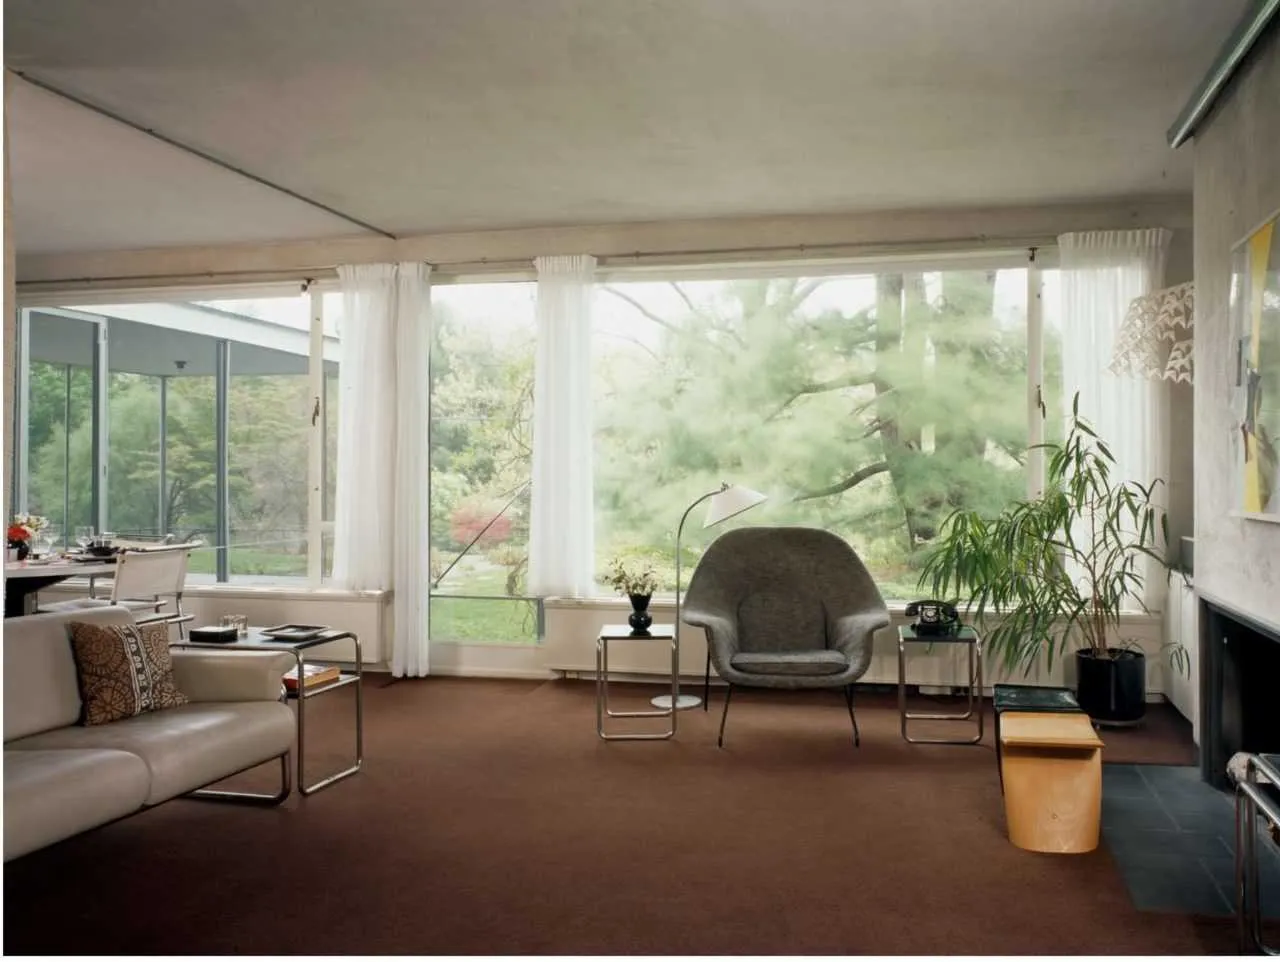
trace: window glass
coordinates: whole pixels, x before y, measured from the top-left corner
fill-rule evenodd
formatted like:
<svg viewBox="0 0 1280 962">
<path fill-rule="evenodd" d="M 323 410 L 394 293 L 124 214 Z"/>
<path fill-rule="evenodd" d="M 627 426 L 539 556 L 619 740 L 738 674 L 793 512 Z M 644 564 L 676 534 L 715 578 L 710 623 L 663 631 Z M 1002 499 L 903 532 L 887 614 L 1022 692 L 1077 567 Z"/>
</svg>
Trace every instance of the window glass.
<svg viewBox="0 0 1280 962">
<path fill-rule="evenodd" d="M 114 370 L 110 373 L 108 397 L 109 421 L 108 528 L 123 537 L 155 538 L 164 534 L 161 507 L 161 395 L 164 378 L 153 375 Z"/>
<path fill-rule="evenodd" d="M 107 337 L 106 528 L 121 537 L 199 539 L 208 546 L 193 554 L 190 567 L 194 576 L 215 577 L 220 536 L 218 512 L 218 376 L 223 362 L 229 375 L 227 469 L 229 539 L 224 543 L 231 580 L 294 580 L 305 578 L 307 567 L 307 453 L 309 418 L 314 402 L 309 389 L 309 298 L 295 295 L 241 300 L 120 304 L 75 309 L 104 319 Z M 65 474 L 71 497 L 91 498 L 92 416 L 88 413 L 74 427 Z M 32 468 L 32 478 L 52 477 L 58 459 L 50 438 Z M 32 427 L 39 436 L 46 418 L 33 413 Z"/>
<path fill-rule="evenodd" d="M 1061 296 L 1060 273 L 1057 269 L 1041 270 L 1041 295 L 1043 330 L 1043 377 L 1041 397 L 1044 403 L 1044 438 L 1046 442 L 1062 441 L 1064 435 L 1066 417 L 1069 411 L 1071 399 L 1063 397 L 1063 343 L 1061 321 Z"/>
<path fill-rule="evenodd" d="M 84 331 L 82 365 L 37 359 L 44 340 L 41 335 L 44 315 L 32 311 L 31 324 L 33 342 L 29 378 L 27 441 L 28 445 L 27 513 L 45 516 L 50 522 L 49 536 L 61 545 L 74 536 L 76 527 L 93 523 L 92 488 L 85 480 L 91 478 L 93 450 L 92 417 L 93 405 L 92 332 Z"/>
<path fill-rule="evenodd" d="M 708 531 L 695 516 L 685 527 L 684 580 L 703 547 L 729 525 L 804 524 L 836 531 L 858 550 L 887 598 L 913 598 L 921 555 L 947 515 L 960 506 L 993 512 L 1025 492 L 1027 444 L 1026 270 L 1003 269 L 845 275 L 611 282 L 598 286 L 595 305 L 596 491 L 597 572 L 616 555 L 651 559 L 666 589 L 674 588 L 674 540 L 679 517 L 692 500 L 728 481 L 763 491 L 770 499 L 750 512 Z"/>
<path fill-rule="evenodd" d="M 537 605 L 525 597 L 528 554 L 528 482 L 530 478 L 536 284 L 528 283 L 435 285 L 432 292 L 434 332 L 431 363 L 431 639 L 475 643 L 535 643 L 538 636 Z"/>
</svg>

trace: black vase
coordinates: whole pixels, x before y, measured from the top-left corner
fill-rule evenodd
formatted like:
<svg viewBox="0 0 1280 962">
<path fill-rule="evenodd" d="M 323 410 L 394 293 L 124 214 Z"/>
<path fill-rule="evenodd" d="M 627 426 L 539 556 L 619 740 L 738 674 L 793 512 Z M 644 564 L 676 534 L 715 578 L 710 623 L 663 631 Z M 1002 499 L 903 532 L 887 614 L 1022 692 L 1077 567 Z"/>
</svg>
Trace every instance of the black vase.
<svg viewBox="0 0 1280 962">
<path fill-rule="evenodd" d="M 28 557 L 30 549 L 28 541 L 16 540 L 7 542 L 8 547 L 16 550 L 16 554 L 17 560 L 22 561 Z"/>
<path fill-rule="evenodd" d="M 647 609 L 651 599 L 651 594 L 628 594 L 633 610 L 627 621 L 635 633 L 646 633 L 653 620 Z"/>
<path fill-rule="evenodd" d="M 1141 651 L 1108 649 L 1108 656 L 1096 657 L 1088 648 L 1076 651 L 1077 685 L 1077 699 L 1081 709 L 1097 724 L 1112 726 L 1132 726 L 1141 723 L 1145 713 L 1146 677 L 1145 657 Z"/>
</svg>

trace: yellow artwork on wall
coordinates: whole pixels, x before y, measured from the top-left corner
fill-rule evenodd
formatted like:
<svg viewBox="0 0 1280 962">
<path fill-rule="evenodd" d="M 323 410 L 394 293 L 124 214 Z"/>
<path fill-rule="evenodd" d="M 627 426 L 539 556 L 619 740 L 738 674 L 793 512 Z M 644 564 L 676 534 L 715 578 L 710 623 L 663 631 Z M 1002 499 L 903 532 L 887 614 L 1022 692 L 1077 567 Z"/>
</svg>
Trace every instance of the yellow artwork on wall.
<svg viewBox="0 0 1280 962">
<path fill-rule="evenodd" d="M 1240 342 L 1240 385 L 1244 390 L 1244 415 L 1241 425 L 1243 460 L 1243 509 L 1246 514 L 1280 515 L 1280 379 L 1280 244 L 1276 243 L 1276 216 L 1249 235 L 1236 252 L 1232 290 L 1233 310 L 1243 335 Z"/>
</svg>

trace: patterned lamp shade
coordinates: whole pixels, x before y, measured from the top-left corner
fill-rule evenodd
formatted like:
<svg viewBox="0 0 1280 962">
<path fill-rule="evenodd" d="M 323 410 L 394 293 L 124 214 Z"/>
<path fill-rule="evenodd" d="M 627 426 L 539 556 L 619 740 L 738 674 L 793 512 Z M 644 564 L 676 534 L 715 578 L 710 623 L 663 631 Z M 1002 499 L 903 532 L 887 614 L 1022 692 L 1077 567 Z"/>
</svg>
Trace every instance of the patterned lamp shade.
<svg viewBox="0 0 1280 962">
<path fill-rule="evenodd" d="M 1116 339 L 1112 361 L 1107 368 L 1114 373 L 1153 379 L 1192 383 L 1194 304 L 1194 282 L 1188 282 L 1135 298 L 1131 303 Z"/>
</svg>

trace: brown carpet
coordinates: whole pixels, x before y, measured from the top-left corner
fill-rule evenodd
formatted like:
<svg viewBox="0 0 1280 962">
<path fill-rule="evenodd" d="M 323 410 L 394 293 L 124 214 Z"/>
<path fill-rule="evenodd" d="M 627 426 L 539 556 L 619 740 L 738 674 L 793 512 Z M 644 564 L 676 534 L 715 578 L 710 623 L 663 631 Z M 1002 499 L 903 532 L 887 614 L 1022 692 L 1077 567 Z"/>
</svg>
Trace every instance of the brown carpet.
<svg viewBox="0 0 1280 962">
<path fill-rule="evenodd" d="M 854 749 L 839 693 L 742 692 L 733 699 L 724 751 L 714 746 L 722 695 L 713 692 L 712 710 L 682 712 L 678 737 L 669 742 L 605 744 L 595 737 L 592 684 L 458 679 L 405 680 L 387 686 L 385 675 L 367 679 L 365 771 L 329 789 L 271 810 L 177 800 L 5 865 L 4 946 L 5 953 L 166 954 L 583 954 L 1202 954 L 1234 951 L 1230 922 L 1135 911 L 1109 851 L 1058 857 L 1025 853 L 1007 843 L 991 740 L 978 747 L 910 746 L 901 741 L 893 698 L 876 693 L 859 699 L 862 748 Z M 1154 706 L 1142 730 L 1104 734 L 1109 761 L 1189 763 L 1193 756 L 1188 727 L 1170 708 Z M 312 701 L 314 774 L 342 764 L 351 689 Z M 622 687 L 635 704 L 658 688 Z M 240 777 L 239 784 L 266 784 L 265 772 Z"/>
</svg>

